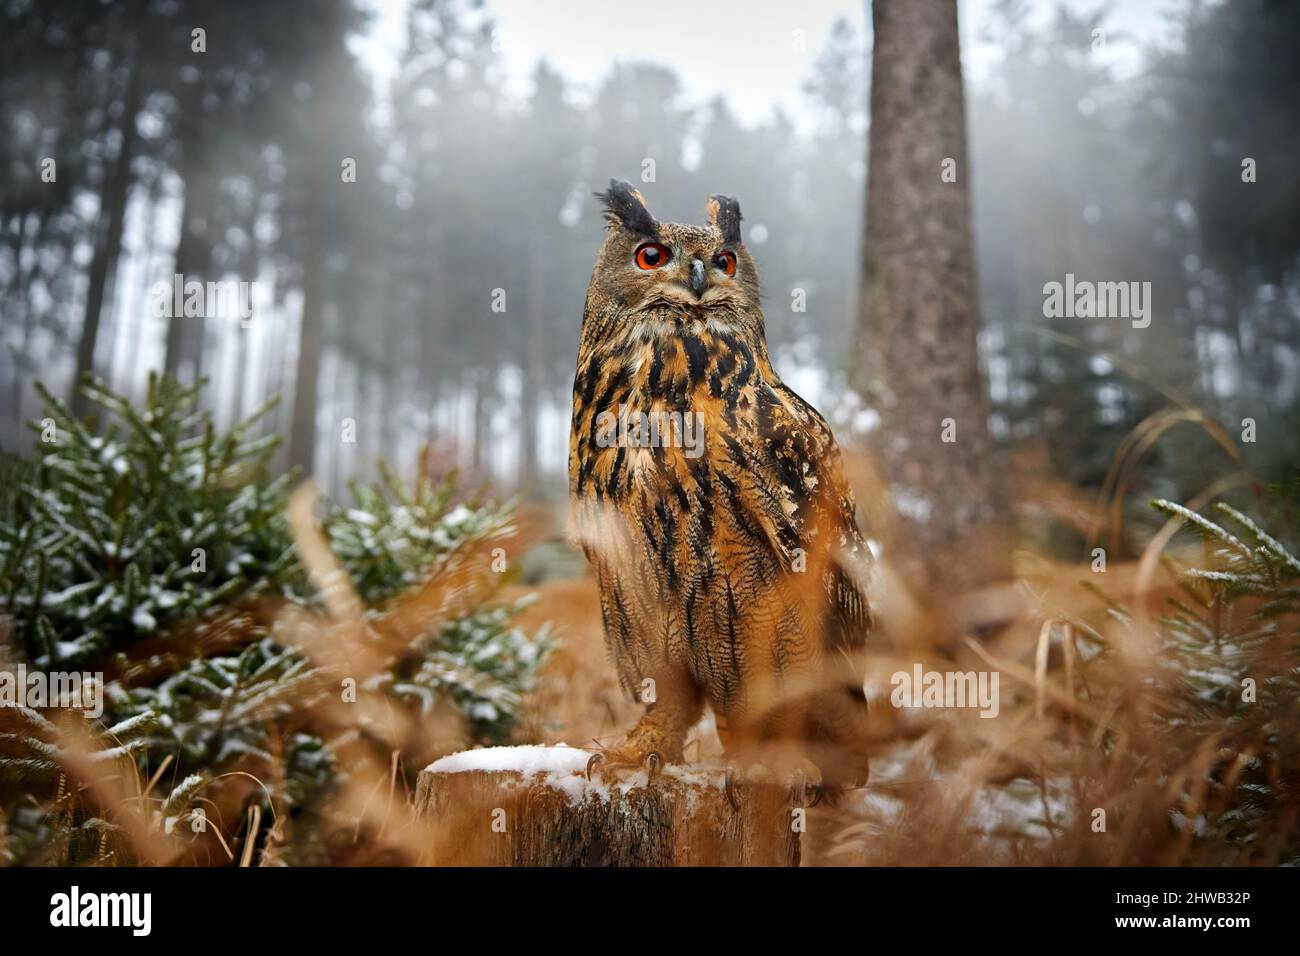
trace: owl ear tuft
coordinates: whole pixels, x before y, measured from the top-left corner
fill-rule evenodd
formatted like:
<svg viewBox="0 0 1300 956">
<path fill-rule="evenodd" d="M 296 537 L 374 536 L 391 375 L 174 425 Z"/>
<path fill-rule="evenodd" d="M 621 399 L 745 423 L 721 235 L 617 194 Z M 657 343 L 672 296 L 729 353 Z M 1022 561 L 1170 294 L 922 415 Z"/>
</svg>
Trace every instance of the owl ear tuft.
<svg viewBox="0 0 1300 956">
<path fill-rule="evenodd" d="M 620 225 L 634 232 L 653 237 L 658 237 L 658 224 L 646 207 L 644 198 L 639 191 L 626 181 L 611 179 L 608 191 L 593 193 L 604 205 L 604 218 L 612 225 Z"/>
<path fill-rule="evenodd" d="M 725 243 L 738 244 L 742 242 L 740 227 L 742 216 L 738 202 L 734 198 L 722 195 L 713 195 L 708 201 L 706 207 L 710 222 L 719 230 Z"/>
</svg>

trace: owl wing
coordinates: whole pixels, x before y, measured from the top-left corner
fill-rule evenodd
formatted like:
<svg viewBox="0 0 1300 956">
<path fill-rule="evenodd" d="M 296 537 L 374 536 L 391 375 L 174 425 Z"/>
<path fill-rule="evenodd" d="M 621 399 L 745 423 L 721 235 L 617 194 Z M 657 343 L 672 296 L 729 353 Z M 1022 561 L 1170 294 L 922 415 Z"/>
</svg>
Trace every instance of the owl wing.
<svg viewBox="0 0 1300 956">
<path fill-rule="evenodd" d="M 788 557 L 795 547 L 824 558 L 816 563 L 830 606 L 825 633 L 826 646 L 847 651 L 863 646 L 871 624 L 869 605 L 860 585 L 870 561 L 870 553 L 856 522 L 856 507 L 852 490 L 845 478 L 842 457 L 829 425 L 813 407 L 775 377 L 756 386 L 755 399 L 761 453 L 753 473 L 757 494 L 747 497 L 761 513 L 760 520 L 773 530 L 780 548 Z"/>
</svg>

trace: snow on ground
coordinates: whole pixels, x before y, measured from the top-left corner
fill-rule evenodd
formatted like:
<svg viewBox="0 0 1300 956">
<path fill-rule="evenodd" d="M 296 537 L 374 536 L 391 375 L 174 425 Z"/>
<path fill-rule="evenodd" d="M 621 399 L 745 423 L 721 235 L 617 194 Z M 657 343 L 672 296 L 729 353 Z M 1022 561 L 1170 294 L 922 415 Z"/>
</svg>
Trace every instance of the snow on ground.
<svg viewBox="0 0 1300 956">
<path fill-rule="evenodd" d="M 1068 778 L 1054 778 L 1047 781 L 1042 791 L 1035 781 L 1020 779 L 998 787 L 988 786 L 978 789 L 973 800 L 969 819 L 974 828 L 987 835 L 1023 834 L 1026 838 L 1040 842 L 1051 840 L 1051 833 L 1047 821 L 1061 830 L 1067 830 L 1075 824 L 1077 813 Z"/>
</svg>

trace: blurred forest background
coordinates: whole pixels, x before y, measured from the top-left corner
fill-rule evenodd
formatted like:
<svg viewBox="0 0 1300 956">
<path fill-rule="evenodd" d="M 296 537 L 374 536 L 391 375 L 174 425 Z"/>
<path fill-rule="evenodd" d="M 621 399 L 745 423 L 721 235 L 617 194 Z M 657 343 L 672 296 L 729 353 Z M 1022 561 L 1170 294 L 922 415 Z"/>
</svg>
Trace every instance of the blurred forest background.
<svg viewBox="0 0 1300 956">
<path fill-rule="evenodd" d="M 490 2 L 413 0 L 394 7 L 405 21 L 404 50 L 388 82 L 379 84 L 356 49 L 378 15 L 365 0 L 319 0 L 306 8 L 259 2 L 4 0 L 0 5 L 0 339 L 0 449 L 28 451 L 37 379 L 68 398 L 78 372 L 93 371 L 127 397 L 142 398 L 150 369 L 208 379 L 201 402 L 229 425 L 273 394 L 283 398 L 259 428 L 289 436 L 276 463 L 304 465 L 335 493 L 350 478 L 372 478 L 380 459 L 409 470 L 426 442 L 448 463 L 539 499 L 563 496 L 573 364 L 582 299 L 602 226 L 590 193 L 614 175 L 638 181 L 660 217 L 699 220 L 704 197 L 721 190 L 740 198 L 765 284 L 769 338 L 781 373 L 844 433 L 873 429 L 871 400 L 848 389 L 862 227 L 870 38 L 852 17 L 801 50 L 797 12 L 766 13 L 807 64 L 796 116 L 777 106 L 759 123 L 738 120 L 724 90 L 698 98 L 664 65 L 609 56 L 604 74 L 571 78 L 540 62 L 525 96 L 508 90 Z M 976 256 L 994 434 L 1007 450 L 1023 450 L 1074 487 L 1098 486 L 1121 438 L 1174 393 L 1230 426 L 1252 417 L 1260 439 L 1244 451 L 1258 477 L 1283 477 L 1300 455 L 1296 410 L 1300 383 L 1300 117 L 1293 100 L 1300 83 L 1300 7 L 1269 0 L 1168 4 L 1153 35 L 1136 35 L 1107 7 L 1000 0 L 963 11 L 963 44 L 981 43 L 985 62 L 967 82 Z M 1065 277 L 1152 282 L 1152 325 L 1043 318 L 1043 284 Z M 173 276 L 254 283 L 255 320 L 154 317 L 149 290 Z M 1145 463 L 1143 490 L 1178 498 L 1204 486 L 1216 466 L 1201 432 L 1171 437 Z M 1126 70 L 1100 52 L 1119 45 L 1130 53 Z M 1242 158 L 1256 160 L 1258 183 L 1241 183 Z M 205 52 L 193 52 L 195 26 L 206 30 Z M 355 442 L 341 440 L 344 419 L 355 421 Z M 654 183 L 639 182 L 653 159 Z M 355 183 L 340 173 L 354 159 Z"/>
<path fill-rule="evenodd" d="M 0 0 L 0 654 L 44 672 L 90 666 L 108 673 L 103 722 L 0 708 L 0 862 L 428 862 L 428 840 L 408 811 L 420 766 L 476 742 L 608 742 L 633 716 L 605 663 L 595 590 L 585 577 L 539 582 L 580 566 L 538 538 L 556 531 L 488 493 L 557 505 L 564 499 L 571 388 L 582 302 L 603 225 L 592 192 L 616 176 L 638 183 L 659 218 L 700 221 L 707 195 L 735 194 L 765 287 L 769 345 L 783 379 L 823 411 L 850 448 L 902 433 L 856 362 L 873 348 L 861 301 L 873 20 L 860 0 L 759 4 L 684 19 L 631 4 L 597 23 L 580 0 L 541 5 L 532 47 L 590 37 L 589 71 L 520 58 L 498 28 L 525 0 L 114 0 Z M 927 719 L 880 706 L 872 786 L 809 858 L 877 862 L 1290 862 L 1300 861 L 1299 560 L 1295 555 L 1300 463 L 1300 4 L 1278 0 L 1136 0 L 1112 4 L 963 0 L 960 15 L 981 351 L 989 392 L 996 485 L 1017 504 L 1026 605 L 996 641 L 930 647 L 935 588 L 917 606 L 881 601 L 866 687 L 879 694 L 894 667 L 994 666 L 1019 680 L 1003 721 Z M 1079 280 L 1151 283 L 1151 324 L 1044 317 L 1044 284 Z M 254 315 L 156 316 L 153 289 L 174 277 L 251 284 Z M 797 79 L 756 113 L 754 81 L 702 89 L 691 49 Z M 1123 508 L 1125 538 L 1098 561 L 1078 547 Z M 1155 568 L 1183 523 L 1201 538 L 1163 578 Z M 1094 839 L 1083 809 L 1114 806 L 1117 839 Z M 927 113 L 926 91 L 895 83 L 895 114 Z M 848 456 L 864 511 L 881 488 Z M 625 55 L 648 35 L 665 37 L 663 56 Z M 316 499 L 289 467 L 314 475 L 326 494 Z M 945 487 L 937 525 L 963 489 Z M 270 414 L 237 424 L 275 397 Z M 1263 690 L 1245 700 L 1243 673 Z"/>
</svg>

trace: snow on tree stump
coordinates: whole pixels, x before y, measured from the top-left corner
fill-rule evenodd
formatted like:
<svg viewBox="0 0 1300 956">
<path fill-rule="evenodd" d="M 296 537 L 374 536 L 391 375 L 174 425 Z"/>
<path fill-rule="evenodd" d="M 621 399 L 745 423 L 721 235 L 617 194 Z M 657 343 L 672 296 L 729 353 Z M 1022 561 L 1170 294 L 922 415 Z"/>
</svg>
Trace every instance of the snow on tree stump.
<svg viewBox="0 0 1300 956">
<path fill-rule="evenodd" d="M 434 865 L 467 866 L 798 866 L 805 810 L 793 802 L 790 787 L 736 779 L 728 797 L 723 768 L 667 766 L 650 783 L 644 770 L 608 784 L 596 768 L 588 781 L 583 772 L 593 752 L 561 745 L 487 748 L 454 754 L 434 762 L 419 775 L 415 806 L 429 821 L 435 834 L 431 855 Z"/>
</svg>

